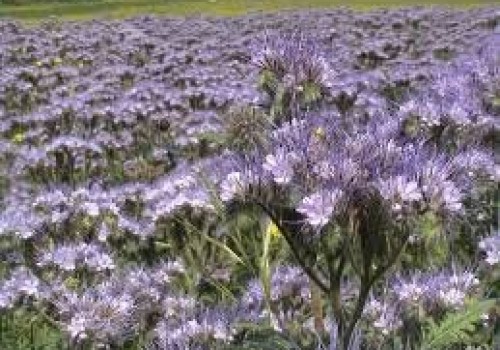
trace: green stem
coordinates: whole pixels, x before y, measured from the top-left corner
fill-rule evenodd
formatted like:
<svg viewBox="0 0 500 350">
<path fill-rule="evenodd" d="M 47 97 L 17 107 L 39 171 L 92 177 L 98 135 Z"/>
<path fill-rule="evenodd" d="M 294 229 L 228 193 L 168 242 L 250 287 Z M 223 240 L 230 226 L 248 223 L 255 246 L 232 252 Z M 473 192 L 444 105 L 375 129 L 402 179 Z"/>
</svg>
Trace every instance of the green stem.
<svg viewBox="0 0 500 350">
<path fill-rule="evenodd" d="M 278 228 L 287 242 L 295 258 L 301 266 L 304 271 L 308 276 L 324 293 L 328 293 L 329 289 L 330 289 L 328 285 L 324 283 L 316 273 L 304 260 L 299 252 L 299 249 L 295 246 L 295 241 L 290 233 L 281 223 L 281 222 L 276 216 L 271 209 L 264 204 L 257 201 L 257 205 L 268 215 L 271 220 Z"/>
<path fill-rule="evenodd" d="M 346 350 L 350 342 L 352 334 L 358 321 L 361 316 L 370 292 L 375 282 L 379 279 L 394 265 L 401 255 L 405 248 L 409 237 L 406 235 L 403 240 L 403 241 L 395 253 L 389 260 L 387 264 L 381 266 L 376 269 L 373 274 L 369 272 L 373 269 L 367 264 L 364 265 L 368 267 L 361 281 L 361 289 L 356 304 L 355 309 L 352 315 L 351 319 L 344 336 L 343 343 Z M 370 263 L 371 265 L 371 258 Z"/>
<path fill-rule="evenodd" d="M 343 334 L 344 324 L 345 324 L 344 311 L 342 307 L 341 294 L 341 278 L 345 265 L 345 256 L 342 255 L 339 260 L 337 266 L 335 266 L 336 259 L 330 259 L 329 263 L 330 277 L 330 300 L 333 314 L 336 320 L 338 327 L 338 334 L 341 335 Z"/>
<path fill-rule="evenodd" d="M 314 321 L 314 328 L 318 334 L 324 334 L 325 329 L 324 325 L 323 316 L 323 309 L 322 305 L 321 292 L 318 286 L 314 282 L 310 280 L 311 298 L 311 307 L 313 315 Z"/>
</svg>

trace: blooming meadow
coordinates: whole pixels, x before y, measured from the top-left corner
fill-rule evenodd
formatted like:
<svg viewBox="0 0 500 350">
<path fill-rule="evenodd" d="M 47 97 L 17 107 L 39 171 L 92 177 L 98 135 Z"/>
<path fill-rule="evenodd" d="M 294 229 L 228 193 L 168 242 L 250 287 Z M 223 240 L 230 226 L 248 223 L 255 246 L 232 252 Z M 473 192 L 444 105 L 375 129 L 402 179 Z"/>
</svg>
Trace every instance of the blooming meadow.
<svg viewBox="0 0 500 350">
<path fill-rule="evenodd" d="M 114 21 L 62 22 L 51 20 L 32 27 L 8 20 L 0 23 L 0 349 L 126 349 L 169 350 L 200 349 L 423 349 L 500 348 L 500 235 L 498 217 L 500 167 L 496 155 L 500 116 L 500 7 L 472 9 L 408 8 L 359 12 L 343 9 L 254 14 L 229 18 L 200 17 L 176 18 L 146 16 Z"/>
</svg>

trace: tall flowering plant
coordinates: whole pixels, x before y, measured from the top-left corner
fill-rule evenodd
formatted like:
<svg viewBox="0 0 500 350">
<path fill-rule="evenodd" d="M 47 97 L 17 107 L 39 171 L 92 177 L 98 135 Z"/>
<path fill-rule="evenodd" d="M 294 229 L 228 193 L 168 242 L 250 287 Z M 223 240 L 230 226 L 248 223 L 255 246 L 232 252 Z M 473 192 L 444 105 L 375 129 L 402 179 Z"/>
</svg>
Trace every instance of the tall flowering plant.
<svg viewBox="0 0 500 350">
<path fill-rule="evenodd" d="M 415 117 L 402 110 L 380 106 L 375 98 L 373 109 L 378 111 L 367 118 L 345 121 L 346 113 L 333 105 L 315 112 L 307 112 L 301 109 L 299 100 L 289 98 L 287 110 L 293 116 L 275 128 L 267 141 L 244 155 L 236 153 L 232 155 L 234 168 L 220 183 L 220 198 L 233 208 L 235 203 L 257 206 L 274 222 L 287 242 L 301 268 L 327 298 L 331 314 L 336 322 L 336 344 L 341 349 L 349 349 L 357 325 L 368 311 L 367 305 L 378 284 L 395 268 L 399 266 L 409 246 L 425 238 L 425 223 L 431 222 L 437 235 L 449 235 L 455 224 L 466 216 L 485 188 L 492 188 L 498 181 L 498 168 L 495 164 L 492 151 L 484 144 L 482 133 L 470 131 L 478 126 L 471 119 L 457 131 L 466 134 L 470 142 L 451 147 L 431 130 L 420 126 L 410 132 L 407 127 L 410 118 Z M 281 51 L 266 49 L 258 58 L 265 79 L 271 71 L 274 76 L 284 76 L 289 69 L 297 77 L 308 76 L 310 69 L 321 65 L 315 59 L 319 55 L 306 52 L 301 37 L 292 37 L 296 42 L 283 44 L 281 38 L 270 47 L 284 47 Z M 444 288 L 444 281 L 457 280 L 456 272 L 454 276 L 443 277 L 441 286 L 445 289 L 436 296 L 452 306 L 460 307 L 473 286 L 473 281 L 451 283 L 452 287 Z M 342 291 L 346 280 L 354 281 L 357 287 L 357 296 L 352 300 L 346 301 Z M 400 282 L 397 293 L 417 300 L 419 293 L 407 283 Z M 309 81 L 321 88 L 329 73 L 328 69 L 323 69 Z M 428 287 L 440 278 L 421 279 L 429 282 Z M 481 244 L 484 249 L 492 245 L 490 240 Z M 436 111 L 435 122 L 441 121 L 442 116 Z M 433 96 L 427 100 L 435 103 L 439 96 Z M 449 119 L 458 118 L 451 109 Z M 291 91 L 300 86 L 291 84 Z"/>
</svg>

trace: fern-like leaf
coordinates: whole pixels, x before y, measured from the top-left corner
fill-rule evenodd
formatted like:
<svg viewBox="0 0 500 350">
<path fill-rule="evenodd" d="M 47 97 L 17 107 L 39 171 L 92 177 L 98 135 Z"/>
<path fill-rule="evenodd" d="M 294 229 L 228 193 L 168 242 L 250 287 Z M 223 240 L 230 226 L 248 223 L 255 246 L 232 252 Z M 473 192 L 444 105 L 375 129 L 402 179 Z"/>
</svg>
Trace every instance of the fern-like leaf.
<svg viewBox="0 0 500 350">
<path fill-rule="evenodd" d="M 424 335 L 423 343 L 421 348 L 424 350 L 429 350 L 446 349 L 453 345 L 461 344 L 466 344 L 472 342 L 471 337 L 474 333 L 475 323 L 479 321 L 482 315 L 486 313 L 494 305 L 495 301 L 493 300 L 485 300 L 481 301 L 474 301 L 468 304 L 464 310 L 447 315 L 443 321 L 437 324 L 432 322 L 428 330 Z"/>
</svg>

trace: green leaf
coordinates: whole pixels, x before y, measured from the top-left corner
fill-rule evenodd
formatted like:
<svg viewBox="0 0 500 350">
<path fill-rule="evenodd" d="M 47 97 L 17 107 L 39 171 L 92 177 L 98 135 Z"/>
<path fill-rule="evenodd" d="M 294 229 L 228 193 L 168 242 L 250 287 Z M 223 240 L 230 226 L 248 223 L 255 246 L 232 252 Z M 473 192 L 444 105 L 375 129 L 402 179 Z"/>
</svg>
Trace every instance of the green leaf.
<svg viewBox="0 0 500 350">
<path fill-rule="evenodd" d="M 247 329 L 250 331 L 240 345 L 231 345 L 225 348 L 227 350 L 231 349 L 232 350 L 300 350 L 299 346 L 283 335 L 270 328 L 264 327 L 260 325 L 248 325 Z"/>
<path fill-rule="evenodd" d="M 316 84 L 312 83 L 307 83 L 303 85 L 304 102 L 305 104 L 309 104 L 313 103 L 317 101 L 321 98 L 321 91 L 320 87 Z"/>
<path fill-rule="evenodd" d="M 479 321 L 482 315 L 486 313 L 495 303 L 494 299 L 479 301 L 472 301 L 466 306 L 464 310 L 448 314 L 443 321 L 437 324 L 432 322 L 427 332 L 425 332 L 421 349 L 428 350 L 447 349 L 454 345 L 466 345 L 471 343 L 475 328 L 475 323 Z"/>
<path fill-rule="evenodd" d="M 184 220 L 183 223 L 187 229 L 188 228 L 191 232 L 196 232 L 201 235 L 204 239 L 213 244 L 227 253 L 232 259 L 241 264 L 245 265 L 244 261 L 229 247 L 225 244 L 199 230 L 187 220 Z"/>
<path fill-rule="evenodd" d="M 268 93 L 275 93 L 278 87 L 279 83 L 275 73 L 269 70 L 264 70 L 259 74 L 259 79 L 258 86 L 268 91 Z"/>
</svg>

